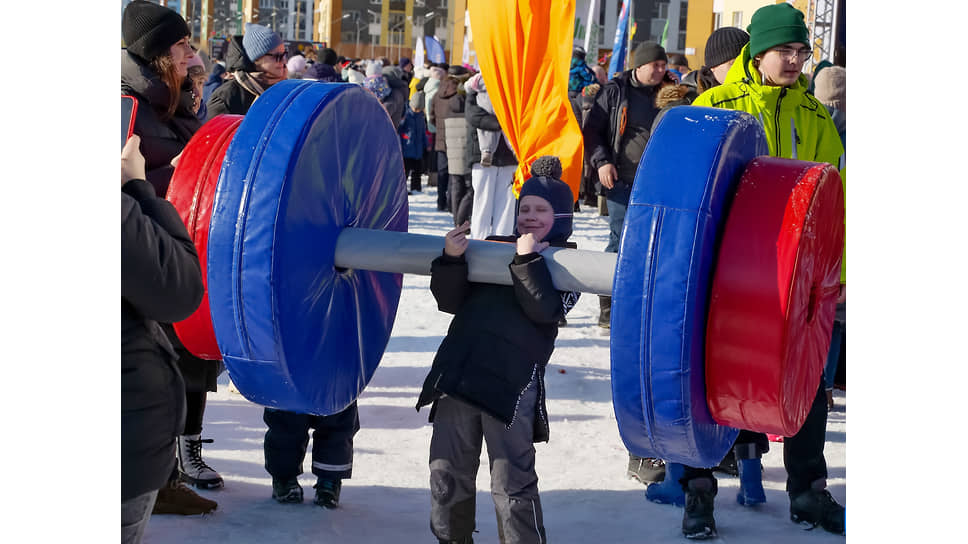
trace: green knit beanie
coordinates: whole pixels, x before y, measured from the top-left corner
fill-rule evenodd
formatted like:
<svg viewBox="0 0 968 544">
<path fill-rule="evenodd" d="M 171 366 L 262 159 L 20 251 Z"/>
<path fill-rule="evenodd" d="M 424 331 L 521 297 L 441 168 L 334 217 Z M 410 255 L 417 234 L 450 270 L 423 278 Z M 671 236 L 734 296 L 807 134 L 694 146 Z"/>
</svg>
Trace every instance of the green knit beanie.
<svg viewBox="0 0 968 544">
<path fill-rule="evenodd" d="M 750 36 L 749 53 L 752 58 L 774 46 L 787 43 L 796 42 L 809 45 L 809 33 L 804 21 L 804 14 L 788 3 L 783 3 L 764 6 L 755 12 L 747 29 Z"/>
</svg>

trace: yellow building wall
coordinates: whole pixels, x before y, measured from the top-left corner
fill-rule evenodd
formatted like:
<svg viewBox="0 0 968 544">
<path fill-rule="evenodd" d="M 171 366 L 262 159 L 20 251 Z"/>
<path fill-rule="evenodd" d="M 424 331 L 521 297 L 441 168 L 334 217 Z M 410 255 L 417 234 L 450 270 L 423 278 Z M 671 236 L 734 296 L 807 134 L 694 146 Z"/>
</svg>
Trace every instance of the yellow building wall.
<svg viewBox="0 0 968 544">
<path fill-rule="evenodd" d="M 703 65 L 705 43 L 713 29 L 713 0 L 691 0 L 688 4 L 685 47 L 685 55 L 691 68 L 697 69 Z"/>
<path fill-rule="evenodd" d="M 686 37 L 685 49 L 695 49 L 693 54 L 685 53 L 691 68 L 696 69 L 704 65 L 704 56 L 705 44 L 709 36 L 714 30 L 715 21 L 714 4 L 721 4 L 722 8 L 720 26 L 735 26 L 745 31 L 755 11 L 764 6 L 774 4 L 785 3 L 785 0 L 723 0 L 719 1 L 709 0 L 691 0 L 688 5 Z M 792 4 L 806 14 L 809 0 L 795 0 Z M 740 13 L 737 17 L 738 22 L 734 25 L 734 13 Z"/>
</svg>

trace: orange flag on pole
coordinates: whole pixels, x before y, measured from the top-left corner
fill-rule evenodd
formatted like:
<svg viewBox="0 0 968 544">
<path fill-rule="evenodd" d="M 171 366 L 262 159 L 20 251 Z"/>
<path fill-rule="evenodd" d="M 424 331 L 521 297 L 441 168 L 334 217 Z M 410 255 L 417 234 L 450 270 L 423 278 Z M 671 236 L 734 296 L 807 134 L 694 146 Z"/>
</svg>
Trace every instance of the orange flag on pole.
<svg viewBox="0 0 968 544">
<path fill-rule="evenodd" d="M 477 60 L 496 116 L 518 159 L 519 165 L 514 178 L 514 195 L 519 195 L 521 185 L 529 177 L 531 164 L 541 155 L 554 155 L 560 158 L 563 169 L 563 181 L 569 185 L 576 201 L 579 193 L 583 158 L 582 134 L 568 99 L 568 83 L 571 57 L 575 0 L 469 0 L 468 5 Z"/>
</svg>

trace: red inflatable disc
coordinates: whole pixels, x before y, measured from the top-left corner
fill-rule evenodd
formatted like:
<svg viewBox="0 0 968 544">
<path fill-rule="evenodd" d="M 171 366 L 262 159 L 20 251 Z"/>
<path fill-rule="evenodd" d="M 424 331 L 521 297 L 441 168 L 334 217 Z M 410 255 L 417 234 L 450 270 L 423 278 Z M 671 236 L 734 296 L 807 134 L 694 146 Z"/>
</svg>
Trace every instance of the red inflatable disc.
<svg viewBox="0 0 968 544">
<path fill-rule="evenodd" d="M 804 423 L 818 389 L 829 345 L 839 287 L 844 235 L 844 196 L 841 178 L 833 165 L 761 156 L 748 164 L 734 198 L 723 234 L 710 299 L 706 344 L 706 378 L 707 400 L 712 417 L 721 425 L 792 437 Z"/>
<path fill-rule="evenodd" d="M 220 115 L 205 123 L 186 145 L 171 180 L 166 197 L 177 209 L 197 249 L 205 290 L 203 299 L 198 309 L 186 319 L 174 324 L 175 332 L 185 348 L 197 357 L 209 360 L 218 360 L 222 358 L 215 336 L 210 314 L 207 284 L 207 251 L 209 228 L 216 189 L 223 160 L 230 142 L 242 120 L 242 115 Z"/>
</svg>

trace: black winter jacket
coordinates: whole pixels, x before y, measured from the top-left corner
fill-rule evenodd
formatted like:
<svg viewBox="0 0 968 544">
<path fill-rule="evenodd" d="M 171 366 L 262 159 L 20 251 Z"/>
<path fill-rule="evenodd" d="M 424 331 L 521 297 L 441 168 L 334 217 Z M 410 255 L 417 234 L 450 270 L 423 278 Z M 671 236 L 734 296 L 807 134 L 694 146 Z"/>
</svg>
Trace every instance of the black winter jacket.
<svg viewBox="0 0 968 544">
<path fill-rule="evenodd" d="M 539 253 L 524 255 L 515 255 L 509 266 L 514 286 L 475 283 L 468 280 L 468 265 L 464 257 L 454 258 L 444 254 L 432 262 L 431 290 L 441 311 L 455 314 L 447 334 L 438 350 L 416 406 L 418 410 L 446 394 L 480 409 L 507 425 L 512 425 L 519 397 L 533 380 L 537 380 L 539 396 L 535 417 L 534 442 L 547 441 L 549 436 L 544 389 L 544 371 L 553 351 L 559 322 L 577 298 L 574 294 L 558 292 L 554 287 L 545 260 Z M 515 236 L 493 236 L 489 240 L 515 242 Z M 433 421 L 436 404 L 429 415 Z"/>
<path fill-rule="evenodd" d="M 180 101 L 173 117 L 166 121 L 162 119 L 167 109 L 169 90 L 157 74 L 139 58 L 123 50 L 121 61 L 121 94 L 133 95 L 138 103 L 133 132 L 141 137 L 141 151 L 145 158 L 146 176 L 158 196 L 164 197 L 174 169 L 169 162 L 181 152 L 194 133 L 201 127 L 202 123 L 192 110 L 193 104 L 191 83 L 188 77 L 182 88 Z"/>
<path fill-rule="evenodd" d="M 186 319 L 199 305 L 203 295 L 203 284 L 196 250 L 175 208 L 167 201 L 156 196 L 152 187 L 143 180 L 131 180 L 121 188 L 121 252 L 122 260 L 121 313 L 121 455 L 122 501 L 162 487 L 169 478 L 175 464 L 175 437 L 183 433 L 185 418 L 185 386 L 180 372 L 175 363 L 176 355 L 159 323 Z"/>
<path fill-rule="evenodd" d="M 503 130 L 496 116 L 477 105 L 477 94 L 473 92 L 468 92 L 465 101 L 465 116 L 468 125 L 467 140 L 467 156 L 469 168 L 473 168 L 473 164 L 478 164 L 481 159 L 480 146 L 477 133 L 477 129 L 494 131 Z M 504 137 L 501 137 L 492 161 L 492 166 L 516 166 L 518 162 L 513 152 L 507 144 Z"/>
<path fill-rule="evenodd" d="M 603 86 L 596 96 L 595 102 L 587 116 L 582 130 L 586 156 L 589 164 L 596 170 L 607 163 L 619 166 L 618 162 L 628 109 L 628 96 L 634 70 L 628 70 L 617 75 Z"/>
<path fill-rule="evenodd" d="M 391 91 L 390 95 L 383 101 L 384 106 L 388 113 L 395 128 L 399 128 L 402 123 L 406 109 L 409 95 L 409 87 L 400 76 L 398 67 L 392 66 L 384 67 L 382 73 L 386 79 Z"/>
<path fill-rule="evenodd" d="M 245 89 L 234 78 L 224 82 L 213 91 L 207 103 L 207 119 L 211 119 L 220 114 L 226 114 L 245 115 L 257 97 Z M 254 72 L 259 70 L 247 56 L 242 46 L 242 36 L 234 36 L 229 40 L 226 55 L 226 71 L 232 73 L 237 71 Z"/>
</svg>

